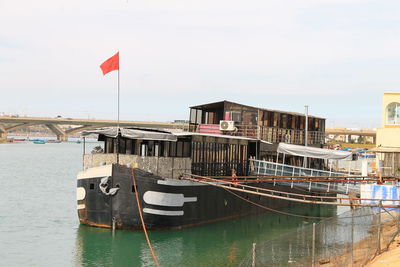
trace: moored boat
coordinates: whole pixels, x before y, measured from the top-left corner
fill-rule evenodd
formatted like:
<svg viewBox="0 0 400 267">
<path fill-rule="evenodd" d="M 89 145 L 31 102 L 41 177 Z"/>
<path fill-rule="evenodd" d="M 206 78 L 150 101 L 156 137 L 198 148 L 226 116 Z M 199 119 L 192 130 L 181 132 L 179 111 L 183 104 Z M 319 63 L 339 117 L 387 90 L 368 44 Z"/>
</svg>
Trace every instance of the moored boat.
<svg viewBox="0 0 400 267">
<path fill-rule="evenodd" d="M 234 192 L 216 186 L 180 179 L 184 176 L 193 175 L 217 177 L 234 181 L 236 177 L 254 175 L 254 160 L 267 159 L 276 159 L 277 143 L 284 141 L 295 144 L 304 143 L 305 115 L 257 108 L 226 101 L 191 107 L 189 128 L 189 132 L 168 131 L 144 128 L 106 128 L 83 132 L 83 136 L 97 133 L 99 141 L 104 143 L 82 158 L 84 167 L 77 177 L 77 205 L 80 222 L 84 224 L 102 227 L 126 229 L 140 228 L 139 209 L 143 214 L 146 227 L 151 229 L 164 228 L 179 228 L 211 222 L 263 211 L 262 207 L 266 206 L 278 209 L 293 206 L 293 202 L 277 198 L 262 197 L 244 192 Z M 310 128 L 309 143 L 320 147 L 323 140 L 324 118 L 310 117 Z M 286 192 L 303 193 L 303 189 L 261 181 L 254 185 L 260 188 L 269 188 Z M 308 165 L 323 167 L 323 159 L 309 159 Z M 302 158 L 294 156 L 288 156 L 282 160 L 302 164 Z M 237 187 L 244 184 L 252 186 L 254 181 L 235 181 Z"/>
<path fill-rule="evenodd" d="M 252 168 L 249 159 L 256 158 L 259 150 L 260 140 L 243 137 L 184 132 L 176 133 L 152 129 L 130 128 L 111 128 L 84 132 L 84 134 L 99 134 L 98 141 L 104 141 L 104 152 L 84 155 L 84 170 L 77 175 L 77 200 L 80 223 L 94 226 L 110 228 L 114 226 L 120 229 L 135 229 L 141 227 L 136 198 L 137 193 L 146 226 L 150 229 L 180 228 L 232 218 L 262 211 L 260 207 L 250 203 L 255 202 L 261 205 L 277 209 L 299 205 L 292 202 L 274 198 L 263 198 L 259 196 L 227 190 L 213 186 L 179 179 L 183 175 L 188 174 L 225 177 L 243 176 L 250 175 Z M 246 181 L 239 183 L 282 191 L 301 193 L 299 189 L 267 182 Z M 119 153 L 114 153 L 118 145 Z"/>
</svg>

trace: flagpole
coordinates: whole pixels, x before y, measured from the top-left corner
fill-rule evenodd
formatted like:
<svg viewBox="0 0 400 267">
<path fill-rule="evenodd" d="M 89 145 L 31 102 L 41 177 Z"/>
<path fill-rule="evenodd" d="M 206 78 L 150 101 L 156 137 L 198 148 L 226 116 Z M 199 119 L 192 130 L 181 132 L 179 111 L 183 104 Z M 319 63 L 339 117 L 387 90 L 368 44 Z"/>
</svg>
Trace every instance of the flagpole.
<svg viewBox="0 0 400 267">
<path fill-rule="evenodd" d="M 118 68 L 118 97 L 117 114 L 117 164 L 119 164 L 119 141 L 120 123 L 120 68 Z"/>
</svg>

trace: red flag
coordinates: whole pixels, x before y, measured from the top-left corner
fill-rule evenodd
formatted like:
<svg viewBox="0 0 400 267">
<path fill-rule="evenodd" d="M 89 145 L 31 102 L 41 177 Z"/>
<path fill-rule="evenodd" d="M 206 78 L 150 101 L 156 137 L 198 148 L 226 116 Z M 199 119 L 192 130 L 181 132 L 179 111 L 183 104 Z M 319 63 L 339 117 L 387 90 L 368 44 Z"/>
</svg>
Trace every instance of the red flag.
<svg viewBox="0 0 400 267">
<path fill-rule="evenodd" d="M 103 75 L 104 75 L 110 72 L 115 70 L 119 70 L 119 53 L 118 51 L 115 55 L 108 59 L 100 65 L 101 71 L 102 69 Z"/>
</svg>

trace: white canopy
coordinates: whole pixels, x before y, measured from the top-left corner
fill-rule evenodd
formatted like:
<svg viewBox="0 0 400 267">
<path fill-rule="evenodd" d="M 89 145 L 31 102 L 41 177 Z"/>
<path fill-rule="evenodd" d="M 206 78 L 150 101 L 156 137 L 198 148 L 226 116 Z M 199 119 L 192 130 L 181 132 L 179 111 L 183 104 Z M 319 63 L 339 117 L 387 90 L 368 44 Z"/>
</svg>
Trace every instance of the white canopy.
<svg viewBox="0 0 400 267">
<path fill-rule="evenodd" d="M 149 129 L 141 128 L 119 128 L 122 137 L 130 139 L 154 140 L 167 141 L 177 141 L 177 136 L 176 136 L 169 132 L 165 131 Z M 84 131 L 80 135 L 85 136 L 91 134 L 98 134 L 103 135 L 109 137 L 116 138 L 118 134 L 118 128 L 115 127 L 107 128 Z"/>
<path fill-rule="evenodd" d="M 324 149 L 306 146 L 295 145 L 283 143 L 279 143 L 278 147 L 277 152 L 291 155 L 312 158 L 330 159 L 339 160 L 352 160 L 352 153 L 350 152 L 327 149 Z"/>
</svg>

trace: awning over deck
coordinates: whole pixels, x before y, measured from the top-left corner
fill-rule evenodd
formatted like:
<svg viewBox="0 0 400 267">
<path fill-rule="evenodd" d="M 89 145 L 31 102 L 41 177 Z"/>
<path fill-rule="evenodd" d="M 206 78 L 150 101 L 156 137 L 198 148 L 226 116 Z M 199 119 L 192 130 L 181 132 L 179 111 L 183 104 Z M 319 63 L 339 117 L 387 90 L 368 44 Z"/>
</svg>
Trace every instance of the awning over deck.
<svg viewBox="0 0 400 267">
<path fill-rule="evenodd" d="M 313 147 L 288 144 L 284 143 L 279 143 L 277 151 L 279 153 L 310 158 L 330 159 L 337 160 L 352 160 L 352 153 L 350 152 L 334 150 L 317 148 Z"/>
<path fill-rule="evenodd" d="M 130 139 L 154 140 L 163 141 L 177 141 L 177 136 L 169 132 L 150 129 L 130 128 L 120 128 L 121 136 Z M 103 135 L 109 137 L 116 138 L 118 134 L 118 130 L 115 126 L 111 128 L 104 128 L 92 130 L 84 131 L 80 135 L 85 136 L 92 134 L 98 134 Z"/>
</svg>

